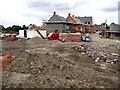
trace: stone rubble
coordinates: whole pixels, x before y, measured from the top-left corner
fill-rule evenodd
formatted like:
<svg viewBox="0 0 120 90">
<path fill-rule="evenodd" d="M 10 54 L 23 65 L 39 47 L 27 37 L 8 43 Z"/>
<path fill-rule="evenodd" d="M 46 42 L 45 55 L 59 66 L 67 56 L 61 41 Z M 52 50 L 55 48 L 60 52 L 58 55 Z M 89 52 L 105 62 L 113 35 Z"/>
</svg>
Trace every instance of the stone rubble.
<svg viewBox="0 0 120 90">
<path fill-rule="evenodd" d="M 73 46 L 72 48 L 80 52 L 82 53 L 80 54 L 85 54 L 94 59 L 96 63 L 102 61 L 108 63 L 114 64 L 118 62 L 119 62 L 119 54 L 117 53 L 112 53 L 107 51 L 110 47 L 110 46 L 106 44 L 102 45 L 89 45 L 83 44 L 81 45 Z"/>
</svg>

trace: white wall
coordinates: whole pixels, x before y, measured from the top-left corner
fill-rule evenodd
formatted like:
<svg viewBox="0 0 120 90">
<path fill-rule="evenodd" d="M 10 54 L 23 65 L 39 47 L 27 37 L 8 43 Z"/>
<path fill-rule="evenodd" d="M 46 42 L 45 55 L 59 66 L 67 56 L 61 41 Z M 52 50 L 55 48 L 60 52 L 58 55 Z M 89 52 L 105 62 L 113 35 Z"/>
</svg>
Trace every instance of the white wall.
<svg viewBox="0 0 120 90">
<path fill-rule="evenodd" d="M 37 31 L 33 30 L 27 30 L 27 38 L 30 38 L 37 37 L 37 36 L 41 38 L 41 37 L 38 33 Z M 46 30 L 39 30 L 39 32 L 44 36 L 42 37 L 46 37 Z"/>
<path fill-rule="evenodd" d="M 19 37 L 25 38 L 23 37 L 25 37 L 24 34 L 24 30 L 19 30 Z"/>
</svg>

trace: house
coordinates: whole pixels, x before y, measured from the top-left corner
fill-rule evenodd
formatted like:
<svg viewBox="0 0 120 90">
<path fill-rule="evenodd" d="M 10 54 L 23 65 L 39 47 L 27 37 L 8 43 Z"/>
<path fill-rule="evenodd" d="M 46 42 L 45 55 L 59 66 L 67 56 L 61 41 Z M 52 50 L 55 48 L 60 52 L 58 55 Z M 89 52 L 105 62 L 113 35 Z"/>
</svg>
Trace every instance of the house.
<svg viewBox="0 0 120 90">
<path fill-rule="evenodd" d="M 93 23 L 92 16 L 88 16 L 82 17 L 78 16 L 78 18 L 76 15 L 76 19 L 77 18 L 81 21 L 82 21 L 85 27 L 85 31 L 90 32 L 94 32 L 92 31 Z"/>
<path fill-rule="evenodd" d="M 43 24 L 40 28 L 40 30 L 46 30 L 47 29 L 47 25 L 48 24 L 44 23 Z"/>
<path fill-rule="evenodd" d="M 83 25 L 93 25 L 93 21 L 91 15 L 90 17 L 84 16 L 86 17 L 82 17 L 78 16 L 79 17 L 75 17 L 77 18 L 85 24 Z"/>
<path fill-rule="evenodd" d="M 111 23 L 109 27 L 110 27 L 109 31 L 106 31 L 106 35 L 107 34 L 109 38 L 120 38 L 120 25 L 119 24 Z"/>
<path fill-rule="evenodd" d="M 110 26 L 110 31 L 119 31 L 120 25 L 113 23 L 111 23 Z"/>
<path fill-rule="evenodd" d="M 41 30 L 41 27 L 39 26 L 37 26 L 33 24 L 32 25 L 28 27 L 27 34 L 27 38 L 39 37 L 43 39 L 46 38 L 46 30 Z"/>
<path fill-rule="evenodd" d="M 93 25 L 92 29 L 94 33 L 95 30 L 96 31 L 102 31 L 102 26 L 100 25 L 95 25 L 97 24 Z"/>
<path fill-rule="evenodd" d="M 53 14 L 51 18 L 46 22 L 44 23 L 47 24 L 47 29 L 46 27 L 47 34 L 53 32 L 55 32 L 55 30 L 59 30 L 57 31 L 61 33 L 66 32 L 66 26 L 65 28 L 66 22 L 65 18 L 56 14 L 56 12 L 53 12 Z"/>
<path fill-rule="evenodd" d="M 72 15 L 69 13 L 67 19 L 66 17 L 66 22 L 74 24 L 82 24 L 84 23 L 77 18 L 73 16 L 75 15 L 70 16 Z"/>
<path fill-rule="evenodd" d="M 41 31 L 40 26 L 37 26 L 33 24 L 31 24 L 28 28 L 27 30 L 19 30 L 19 37 L 22 38 L 30 38 L 39 37 L 44 39 L 45 37 L 46 39 L 46 30 L 42 30 Z"/>
<path fill-rule="evenodd" d="M 78 19 L 79 18 L 74 17 L 74 15 L 70 16 L 72 15 L 69 13 L 67 18 L 66 19 L 66 25 L 69 26 L 69 30 L 73 32 L 80 31 L 84 30 L 83 29 L 83 22 Z"/>
</svg>

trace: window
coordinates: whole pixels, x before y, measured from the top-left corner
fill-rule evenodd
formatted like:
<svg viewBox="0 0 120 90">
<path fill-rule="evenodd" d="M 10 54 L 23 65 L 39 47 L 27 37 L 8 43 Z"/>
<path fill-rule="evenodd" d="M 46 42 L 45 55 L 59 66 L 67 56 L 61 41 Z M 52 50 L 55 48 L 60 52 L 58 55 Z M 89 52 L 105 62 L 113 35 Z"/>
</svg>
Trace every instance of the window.
<svg viewBox="0 0 120 90">
<path fill-rule="evenodd" d="M 90 24 L 90 22 L 87 23 Z"/>
</svg>

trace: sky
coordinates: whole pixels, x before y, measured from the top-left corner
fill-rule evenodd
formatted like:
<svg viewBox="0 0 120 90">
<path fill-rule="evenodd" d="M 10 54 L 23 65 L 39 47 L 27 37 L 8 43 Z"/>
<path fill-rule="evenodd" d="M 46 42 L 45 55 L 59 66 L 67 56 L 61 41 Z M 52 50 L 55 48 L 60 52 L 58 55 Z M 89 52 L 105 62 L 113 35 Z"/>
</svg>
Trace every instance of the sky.
<svg viewBox="0 0 120 90">
<path fill-rule="evenodd" d="M 68 15 L 68 13 L 71 13 L 71 15 L 84 17 L 85 16 L 92 16 L 93 18 L 93 23 L 96 24 L 100 24 L 105 22 L 106 19 L 107 21 L 108 26 L 109 24 L 114 22 L 114 23 L 118 24 L 118 3 L 120 0 L 0 0 L 0 12 L 1 10 L 0 17 L 0 25 L 2 25 L 6 27 L 14 25 L 24 25 L 28 26 L 30 24 L 34 24 L 40 26 L 41 26 L 43 21 L 46 20 L 46 21 L 52 16 L 54 11 L 56 11 L 57 14 L 66 18 Z"/>
</svg>

